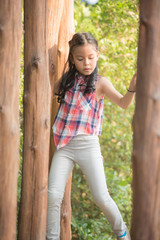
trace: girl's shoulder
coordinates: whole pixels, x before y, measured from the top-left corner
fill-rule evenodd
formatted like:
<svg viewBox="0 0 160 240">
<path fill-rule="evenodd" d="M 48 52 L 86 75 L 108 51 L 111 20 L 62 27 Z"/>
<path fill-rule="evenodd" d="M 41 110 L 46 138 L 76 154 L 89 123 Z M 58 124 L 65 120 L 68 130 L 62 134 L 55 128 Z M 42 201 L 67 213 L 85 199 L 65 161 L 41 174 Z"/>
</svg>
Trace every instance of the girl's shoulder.
<svg viewBox="0 0 160 240">
<path fill-rule="evenodd" d="M 104 86 L 111 85 L 112 84 L 109 79 L 109 78 L 102 76 L 98 75 L 97 80 L 98 85 L 103 88 Z"/>
<path fill-rule="evenodd" d="M 108 96 L 108 95 L 112 90 L 113 92 L 113 88 L 114 88 L 110 80 L 109 79 L 109 78 L 101 76 L 98 78 L 98 79 L 96 87 L 97 87 L 97 91 L 99 94 L 100 95 L 106 94 L 104 95 Z"/>
</svg>

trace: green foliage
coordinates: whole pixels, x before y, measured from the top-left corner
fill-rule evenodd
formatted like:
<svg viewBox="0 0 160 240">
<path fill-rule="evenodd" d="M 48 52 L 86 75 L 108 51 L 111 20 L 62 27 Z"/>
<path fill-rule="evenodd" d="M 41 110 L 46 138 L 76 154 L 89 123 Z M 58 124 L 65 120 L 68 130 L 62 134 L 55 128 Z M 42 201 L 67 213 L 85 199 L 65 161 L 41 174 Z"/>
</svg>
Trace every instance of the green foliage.
<svg viewBox="0 0 160 240">
<path fill-rule="evenodd" d="M 100 55 L 98 65 L 100 75 L 108 77 L 118 91 L 124 94 L 136 69 L 137 46 L 138 26 L 138 4 L 137 0 L 105 0 L 100 0 L 97 4 L 93 6 L 87 5 L 79 1 L 75 1 L 75 16 L 76 32 L 90 32 L 95 36 L 99 43 L 99 47 Z M 134 103 L 126 110 L 121 109 L 107 99 L 105 99 L 104 111 L 103 130 L 100 139 L 101 147 L 104 160 L 104 164 L 108 187 L 111 195 L 117 204 L 126 223 L 130 227 L 131 214 L 132 208 L 132 195 L 131 186 L 132 176 L 131 163 L 132 141 L 132 130 L 131 126 L 134 109 Z M 110 226 L 103 214 L 94 204 L 84 176 L 77 165 L 74 170 L 72 189 L 72 225 L 73 239 L 115 239 Z"/>
</svg>

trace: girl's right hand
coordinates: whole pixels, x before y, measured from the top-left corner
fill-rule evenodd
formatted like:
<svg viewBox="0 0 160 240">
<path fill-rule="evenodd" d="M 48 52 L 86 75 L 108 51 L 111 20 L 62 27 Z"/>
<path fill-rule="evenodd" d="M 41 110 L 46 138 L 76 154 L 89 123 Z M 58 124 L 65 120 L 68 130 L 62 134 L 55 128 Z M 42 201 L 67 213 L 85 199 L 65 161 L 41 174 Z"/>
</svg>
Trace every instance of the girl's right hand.
<svg viewBox="0 0 160 240">
<path fill-rule="evenodd" d="M 131 91 L 135 91 L 136 93 L 136 87 L 137 75 L 137 71 L 133 76 L 129 86 L 129 90 Z"/>
</svg>

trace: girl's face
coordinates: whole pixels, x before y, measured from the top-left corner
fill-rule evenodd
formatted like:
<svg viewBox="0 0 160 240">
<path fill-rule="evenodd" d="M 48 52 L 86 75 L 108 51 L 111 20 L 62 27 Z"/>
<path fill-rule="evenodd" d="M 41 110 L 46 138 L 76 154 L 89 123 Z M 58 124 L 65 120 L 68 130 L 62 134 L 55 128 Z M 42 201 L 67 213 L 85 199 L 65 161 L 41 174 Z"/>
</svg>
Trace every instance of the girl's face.
<svg viewBox="0 0 160 240">
<path fill-rule="evenodd" d="M 93 72 L 96 67 L 98 59 L 99 53 L 96 49 L 96 47 L 92 44 L 84 44 L 86 45 L 76 47 L 73 49 L 72 56 L 72 63 L 75 64 L 76 69 L 82 74 L 85 75 L 89 75 Z"/>
</svg>

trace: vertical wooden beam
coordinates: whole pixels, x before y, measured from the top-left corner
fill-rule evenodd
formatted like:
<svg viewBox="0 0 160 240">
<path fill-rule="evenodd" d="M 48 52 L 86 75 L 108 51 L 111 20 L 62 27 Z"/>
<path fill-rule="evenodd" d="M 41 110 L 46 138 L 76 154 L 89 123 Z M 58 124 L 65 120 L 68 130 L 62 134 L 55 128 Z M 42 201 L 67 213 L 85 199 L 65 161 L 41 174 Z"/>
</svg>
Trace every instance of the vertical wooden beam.
<svg viewBox="0 0 160 240">
<path fill-rule="evenodd" d="M 0 0 L 0 192 L 0 240 L 16 240 L 16 218 L 17 210 L 16 212 L 17 200 L 17 183 L 19 160 L 19 93 L 20 71 L 20 56 L 21 48 L 22 26 L 21 16 L 22 12 L 22 2 L 17 0 L 11 1 Z"/>
<path fill-rule="evenodd" d="M 131 235 L 133 240 L 160 240 L 160 170 L 160 95 L 160 21 L 160 0 L 140 0 L 140 28 L 139 39 L 138 62 L 137 90 L 135 114 L 133 123 L 134 131 L 133 162 L 133 209 L 132 220 Z"/>
<path fill-rule="evenodd" d="M 51 111 L 51 127 L 50 125 L 51 130 L 50 135 L 51 133 L 50 142 L 50 164 L 54 153 L 55 146 L 54 145 L 52 128 L 53 122 L 58 109 L 58 105 L 55 98 L 53 100 L 53 93 L 54 83 L 57 79 L 56 80 L 57 62 L 57 58 L 58 50 L 57 52 L 58 44 L 58 40 L 60 24 L 63 11 L 64 4 L 64 0 L 58 0 L 60 1 L 52 0 L 48 0 L 48 44 L 49 64 L 49 74 L 51 89 L 51 107 L 50 105 Z"/>
<path fill-rule="evenodd" d="M 46 218 L 47 200 L 48 178 L 49 147 L 50 135 L 50 96 L 51 92 L 49 79 L 48 66 L 48 24 L 47 26 L 48 18 L 48 1 L 44 0 L 24 0 L 24 24 L 25 28 L 24 45 L 24 137 L 23 160 L 23 169 L 22 192 L 19 219 L 19 230 L 18 239 L 23 240 L 46 240 Z"/>
<path fill-rule="evenodd" d="M 60 239 L 63 240 L 70 240 L 72 239 L 71 224 L 71 188 L 72 178 L 72 174 L 70 175 L 65 188 L 64 198 L 62 202 L 61 213 L 61 226 Z"/>
<path fill-rule="evenodd" d="M 74 0 L 64 0 L 54 1 L 49 0 L 49 57 L 50 81 L 53 90 L 54 82 L 61 77 L 64 67 L 66 60 L 67 60 L 69 47 L 68 42 L 71 38 L 74 32 L 74 15 L 73 17 L 74 9 Z M 72 176 L 70 176 L 66 185 L 65 193 L 64 198 L 62 205 L 61 218 L 61 240 L 71 240 L 71 203 L 70 198 L 71 186 L 71 182 Z M 55 116 L 57 112 L 58 106 L 55 99 L 51 99 L 52 105 L 51 104 L 52 114 L 51 127 L 52 127 Z M 52 130 L 51 129 L 50 159 L 50 163 L 54 153 L 54 147 Z"/>
<path fill-rule="evenodd" d="M 59 66 L 64 66 L 68 57 L 69 48 L 69 44 L 68 43 L 72 36 L 74 32 L 74 1 L 70 0 L 65 0 L 63 10 L 60 27 L 59 33 L 58 44 L 57 65 L 56 78 L 59 79 L 62 75 L 63 70 L 64 69 Z M 65 190 L 64 198 L 62 203 L 61 216 L 61 234 L 60 239 L 63 240 L 72 240 L 71 227 L 71 190 L 72 174 L 71 174 L 67 182 Z"/>
</svg>

